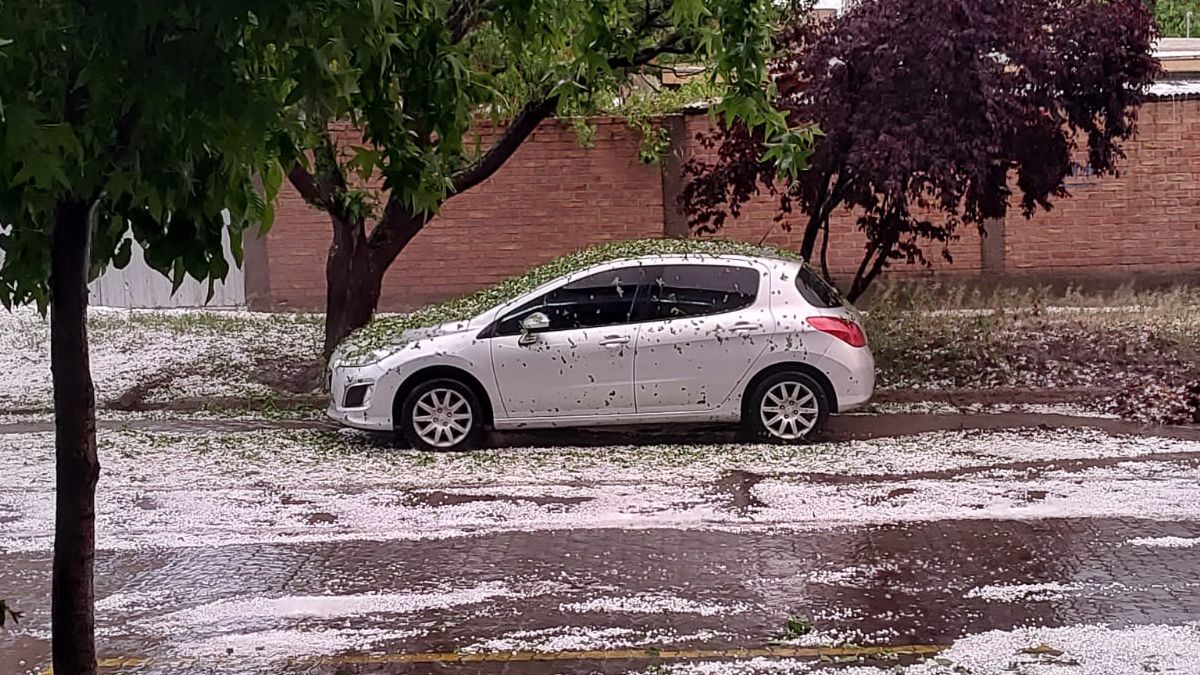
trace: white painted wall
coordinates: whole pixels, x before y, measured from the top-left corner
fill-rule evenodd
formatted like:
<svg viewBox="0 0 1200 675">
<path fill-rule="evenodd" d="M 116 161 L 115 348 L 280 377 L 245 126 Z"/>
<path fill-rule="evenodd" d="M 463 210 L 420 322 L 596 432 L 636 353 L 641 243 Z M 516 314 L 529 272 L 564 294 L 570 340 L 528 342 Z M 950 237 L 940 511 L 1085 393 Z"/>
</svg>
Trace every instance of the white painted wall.
<svg viewBox="0 0 1200 675">
<path fill-rule="evenodd" d="M 135 244 L 132 248 L 131 260 L 124 270 L 110 268 L 99 278 L 89 285 L 90 305 L 129 308 L 210 307 L 220 308 L 245 306 L 245 279 L 244 270 L 236 265 L 229 244 L 229 234 L 226 230 L 223 236 L 225 257 L 231 267 L 225 281 L 215 283 L 213 300 L 206 304 L 208 285 L 187 277 L 176 293 L 171 294 L 171 280 L 146 265 L 141 247 Z M 0 264 L 4 259 L 4 251 L 0 249 Z"/>
<path fill-rule="evenodd" d="M 144 259 L 141 247 L 134 244 L 130 263 L 122 270 L 111 268 L 89 285 L 91 305 L 130 308 L 205 307 L 209 284 L 187 277 L 178 290 L 172 295 L 170 279 L 149 267 Z M 236 265 L 230 249 L 228 230 L 223 234 L 225 257 L 231 267 L 225 280 L 215 284 L 213 299 L 206 305 L 210 307 L 240 307 L 245 305 L 245 281 L 244 270 Z"/>
</svg>

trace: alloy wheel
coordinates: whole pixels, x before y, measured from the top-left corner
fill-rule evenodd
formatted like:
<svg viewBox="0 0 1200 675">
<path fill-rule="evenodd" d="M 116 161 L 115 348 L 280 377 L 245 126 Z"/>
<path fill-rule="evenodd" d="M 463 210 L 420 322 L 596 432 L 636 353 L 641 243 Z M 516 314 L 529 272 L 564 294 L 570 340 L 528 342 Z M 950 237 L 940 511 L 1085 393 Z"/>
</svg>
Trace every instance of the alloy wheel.
<svg viewBox="0 0 1200 675">
<path fill-rule="evenodd" d="M 820 417 L 819 405 L 815 393 L 802 383 L 793 381 L 785 381 L 777 384 L 770 388 L 762 399 L 760 414 L 763 425 L 771 436 L 788 441 L 795 441 L 806 437 L 816 425 Z"/>
<path fill-rule="evenodd" d="M 436 388 L 427 392 L 417 399 L 412 414 L 412 425 L 418 436 L 427 443 L 437 448 L 449 448 L 461 443 L 469 434 L 474 420 L 470 404 L 462 394 L 450 388 Z"/>
</svg>

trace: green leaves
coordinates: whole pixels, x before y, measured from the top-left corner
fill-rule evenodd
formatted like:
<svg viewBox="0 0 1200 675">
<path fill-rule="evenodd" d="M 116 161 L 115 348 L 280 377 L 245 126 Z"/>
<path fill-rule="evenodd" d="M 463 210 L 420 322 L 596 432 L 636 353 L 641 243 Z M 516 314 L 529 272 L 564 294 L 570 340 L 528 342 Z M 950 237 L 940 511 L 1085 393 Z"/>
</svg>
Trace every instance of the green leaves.
<svg viewBox="0 0 1200 675">
<path fill-rule="evenodd" d="M 814 629 L 811 619 L 806 616 L 791 615 L 786 621 L 784 639 L 787 640 L 795 640 L 811 634 Z"/>
<path fill-rule="evenodd" d="M 723 82 L 715 98 L 726 99 L 719 112 L 753 126 L 770 126 L 772 133 L 787 131 L 780 115 L 774 114 L 764 90 L 768 83 L 766 64 L 776 9 L 770 0 L 498 0 L 488 2 L 331 0 L 323 14 L 303 18 L 313 36 L 336 36 L 319 43 L 307 37 L 292 49 L 310 57 L 298 61 L 290 80 L 301 83 L 286 102 L 299 110 L 306 147 L 315 149 L 328 126 L 350 121 L 362 129 L 364 144 L 338 156 L 346 176 L 356 175 L 361 183 L 382 176 L 384 189 L 411 211 L 432 212 L 453 193 L 450 178 L 491 149 L 491 135 L 479 144 L 471 135 L 481 117 L 499 122 L 499 130 L 530 102 L 555 97 L 561 113 L 583 116 L 613 112 L 615 102 L 638 86 L 628 86 L 634 77 L 658 75 L 656 60 L 666 58 L 711 66 L 710 83 Z M 653 159 L 665 138 L 641 123 L 646 140 L 642 159 Z"/>
<path fill-rule="evenodd" d="M 1164 35 L 1174 37 L 1200 37 L 1200 7 L 1195 0 L 1157 0 L 1154 6 L 1155 19 Z M 1190 20 L 1190 36 L 1188 32 L 1189 22 L 1188 12 L 1192 13 Z"/>
<path fill-rule="evenodd" d="M 762 160 L 773 164 L 778 175 L 788 183 L 794 182 L 800 173 L 810 169 L 809 161 L 816 138 L 823 135 L 818 127 L 811 125 L 778 132 L 766 142 Z"/>
<path fill-rule="evenodd" d="M 593 246 L 567 255 L 535 268 L 520 276 L 509 278 L 494 286 L 463 297 L 398 316 L 379 318 L 350 335 L 339 349 L 339 357 L 344 364 L 361 364 L 369 362 L 375 350 L 393 348 L 402 342 L 402 333 L 407 330 L 471 318 L 499 304 L 516 298 L 522 294 L 558 277 L 606 262 L 648 255 L 686 254 L 691 255 L 739 255 L 777 257 L 798 260 L 794 253 L 737 241 L 710 239 L 695 240 L 675 239 L 621 241 Z"/>
<path fill-rule="evenodd" d="M 667 12 L 668 18 L 676 25 L 694 28 L 700 27 L 702 22 L 712 14 L 703 0 L 676 0 L 670 4 Z"/>
</svg>

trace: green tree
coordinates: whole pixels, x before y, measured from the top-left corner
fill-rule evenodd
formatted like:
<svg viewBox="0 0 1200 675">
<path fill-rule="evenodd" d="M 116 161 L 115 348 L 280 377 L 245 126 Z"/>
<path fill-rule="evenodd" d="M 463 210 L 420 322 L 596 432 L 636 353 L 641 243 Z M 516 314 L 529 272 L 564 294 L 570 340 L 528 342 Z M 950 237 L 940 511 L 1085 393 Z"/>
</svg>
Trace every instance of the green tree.
<svg viewBox="0 0 1200 675">
<path fill-rule="evenodd" d="M 1200 37 L 1200 0 L 1157 0 L 1155 7 L 1155 16 L 1163 35 L 1170 37 Z M 1187 34 L 1190 13 L 1191 34 Z"/>
<path fill-rule="evenodd" d="M 234 0 L 130 2 L 126 0 L 5 0 L 0 3 L 0 251 L 0 299 L 7 308 L 33 302 L 50 313 L 56 439 L 56 516 L 51 598 L 54 671 L 82 675 L 96 672 L 93 599 L 94 499 L 100 468 L 96 447 L 94 393 L 89 367 L 86 322 L 89 277 L 111 264 L 124 266 L 134 245 L 144 247 L 147 262 L 180 283 L 186 274 L 200 280 L 224 277 L 228 267 L 222 253 L 222 230 L 228 227 L 236 244 L 244 229 L 270 221 L 270 203 L 284 175 L 268 136 L 291 85 L 277 74 L 290 67 L 289 54 L 275 48 L 274 35 L 304 34 L 303 10 L 293 2 Z"/>
<path fill-rule="evenodd" d="M 369 321 L 378 304 L 383 277 L 402 250 L 422 230 L 445 201 L 474 187 L 495 173 L 544 119 L 555 114 L 576 115 L 610 107 L 632 78 L 656 68 L 655 60 L 666 55 L 711 65 L 710 77 L 725 84 L 717 113 L 766 131 L 775 152 L 801 164 L 809 146 L 807 134 L 789 131 L 783 117 L 771 109 L 766 65 L 773 26 L 779 11 L 772 0 L 401 0 L 371 3 L 371 14 L 328 12 L 327 30 L 340 35 L 312 54 L 311 73 L 296 73 L 330 82 L 321 95 L 295 101 L 296 118 L 305 121 L 307 132 L 297 140 L 311 160 L 290 166 L 287 177 L 306 202 L 329 213 L 333 234 L 327 265 L 326 358 L 346 335 Z M 362 136 L 340 146 L 330 126 L 349 122 Z M 470 129 L 482 117 L 497 124 L 497 134 L 472 139 Z M 381 190 L 363 188 L 374 180 Z"/>
</svg>

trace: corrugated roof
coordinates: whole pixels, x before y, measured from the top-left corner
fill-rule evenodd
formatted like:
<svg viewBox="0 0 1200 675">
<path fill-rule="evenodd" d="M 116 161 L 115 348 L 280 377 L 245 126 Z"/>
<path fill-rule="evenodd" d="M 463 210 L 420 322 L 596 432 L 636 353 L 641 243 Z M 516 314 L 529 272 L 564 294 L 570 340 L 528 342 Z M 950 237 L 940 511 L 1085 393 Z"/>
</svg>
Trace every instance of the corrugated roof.
<svg viewBox="0 0 1200 675">
<path fill-rule="evenodd" d="M 1190 80 L 1165 80 L 1157 82 L 1151 86 L 1149 92 L 1152 97 L 1159 98 L 1183 98 L 1200 97 L 1200 80 L 1196 79 Z"/>
</svg>

